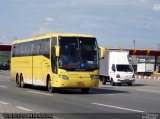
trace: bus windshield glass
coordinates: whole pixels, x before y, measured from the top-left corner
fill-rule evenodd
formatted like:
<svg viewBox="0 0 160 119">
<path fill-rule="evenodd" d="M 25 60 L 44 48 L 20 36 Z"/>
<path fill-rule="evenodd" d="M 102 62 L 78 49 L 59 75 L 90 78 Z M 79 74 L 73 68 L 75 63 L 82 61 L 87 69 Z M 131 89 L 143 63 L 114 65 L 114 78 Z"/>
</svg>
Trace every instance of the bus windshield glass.
<svg viewBox="0 0 160 119">
<path fill-rule="evenodd" d="M 99 65 L 99 61 L 98 46 L 95 38 L 81 37 L 59 37 L 60 53 L 59 62 L 59 66 L 62 70 L 63 69 L 70 71 L 92 71 L 96 69 L 98 69 Z"/>
<path fill-rule="evenodd" d="M 116 65 L 117 69 L 117 71 L 124 72 L 133 72 L 133 67 L 132 69 L 131 65 Z"/>
</svg>

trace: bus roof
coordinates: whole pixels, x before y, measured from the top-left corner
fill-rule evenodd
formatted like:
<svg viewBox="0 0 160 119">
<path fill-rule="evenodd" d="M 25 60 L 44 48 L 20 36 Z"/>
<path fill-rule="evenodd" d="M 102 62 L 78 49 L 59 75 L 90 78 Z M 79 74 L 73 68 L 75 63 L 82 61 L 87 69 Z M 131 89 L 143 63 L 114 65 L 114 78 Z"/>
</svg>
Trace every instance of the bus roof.
<svg viewBox="0 0 160 119">
<path fill-rule="evenodd" d="M 42 39 L 52 37 L 91 37 L 95 38 L 95 36 L 91 35 L 84 34 L 80 34 L 66 33 L 47 33 L 49 34 L 38 35 L 40 36 L 35 36 L 31 38 L 27 39 L 19 40 L 14 41 L 13 44 L 16 43 L 20 43 L 29 41 Z"/>
</svg>

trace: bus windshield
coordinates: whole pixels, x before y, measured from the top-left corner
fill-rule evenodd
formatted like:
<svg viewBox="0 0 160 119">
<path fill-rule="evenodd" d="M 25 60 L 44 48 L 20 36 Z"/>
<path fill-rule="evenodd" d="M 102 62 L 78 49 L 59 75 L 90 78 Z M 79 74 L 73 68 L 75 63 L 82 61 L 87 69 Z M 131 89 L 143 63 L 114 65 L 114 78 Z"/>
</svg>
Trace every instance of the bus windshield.
<svg viewBox="0 0 160 119">
<path fill-rule="evenodd" d="M 73 71 L 92 71 L 96 69 L 98 69 L 99 63 L 99 61 L 98 46 L 95 38 L 77 37 L 59 37 L 60 52 L 59 63 L 59 67 L 66 70 Z"/>
<path fill-rule="evenodd" d="M 117 71 L 124 72 L 133 72 L 133 67 L 132 69 L 131 65 L 116 65 L 117 69 Z"/>
</svg>

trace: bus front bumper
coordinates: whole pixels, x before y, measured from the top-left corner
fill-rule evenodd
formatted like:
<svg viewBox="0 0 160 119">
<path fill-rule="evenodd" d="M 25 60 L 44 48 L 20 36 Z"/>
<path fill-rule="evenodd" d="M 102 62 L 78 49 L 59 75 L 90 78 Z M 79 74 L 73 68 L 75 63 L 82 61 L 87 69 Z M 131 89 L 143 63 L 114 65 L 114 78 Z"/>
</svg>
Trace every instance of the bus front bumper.
<svg viewBox="0 0 160 119">
<path fill-rule="evenodd" d="M 70 79 L 66 80 L 60 79 L 62 80 L 58 81 L 58 85 L 53 85 L 53 87 L 62 88 L 94 88 L 98 87 L 99 83 L 99 79 L 95 80 L 87 79 L 80 79 L 82 80 L 76 79 Z"/>
</svg>

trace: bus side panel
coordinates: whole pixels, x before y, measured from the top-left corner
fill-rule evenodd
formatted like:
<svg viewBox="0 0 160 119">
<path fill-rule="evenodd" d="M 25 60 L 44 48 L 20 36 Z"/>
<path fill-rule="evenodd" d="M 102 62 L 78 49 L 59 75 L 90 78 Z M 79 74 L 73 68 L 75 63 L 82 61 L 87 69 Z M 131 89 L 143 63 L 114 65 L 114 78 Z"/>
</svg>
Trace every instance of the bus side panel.
<svg viewBox="0 0 160 119">
<path fill-rule="evenodd" d="M 50 74 L 50 75 L 52 74 L 51 65 L 50 59 L 47 58 L 47 57 L 40 55 L 42 56 L 34 56 L 33 59 L 33 84 L 36 85 L 42 86 L 46 86 L 47 79 L 47 75 Z"/>
<path fill-rule="evenodd" d="M 24 83 L 27 84 L 32 84 L 32 57 L 30 56 L 28 57 L 16 57 L 11 59 L 11 80 L 16 81 L 16 75 L 18 74 L 19 76 L 22 75 L 24 80 Z"/>
<path fill-rule="evenodd" d="M 33 56 L 33 85 L 38 85 L 43 86 L 44 84 L 44 76 L 42 66 L 43 61 L 44 63 L 43 56 Z"/>
<path fill-rule="evenodd" d="M 20 62 L 21 60 L 22 62 L 22 66 L 21 64 L 20 69 L 22 71 L 18 71 L 22 73 L 24 79 L 24 83 L 27 84 L 32 84 L 32 56 L 27 56 L 29 57 L 25 57 L 21 58 Z"/>
<path fill-rule="evenodd" d="M 49 59 L 45 57 L 43 57 L 43 59 L 41 60 L 43 60 L 42 64 L 42 68 L 43 78 L 44 86 L 48 85 L 47 84 L 47 76 L 49 75 L 52 80 L 53 71 L 52 73 L 52 69 L 51 66 L 52 68 L 51 63 L 50 59 Z"/>
<path fill-rule="evenodd" d="M 16 71 L 15 62 L 15 58 L 11 58 L 11 77 L 10 77 L 12 82 L 13 80 L 15 83 L 16 79 Z"/>
</svg>

